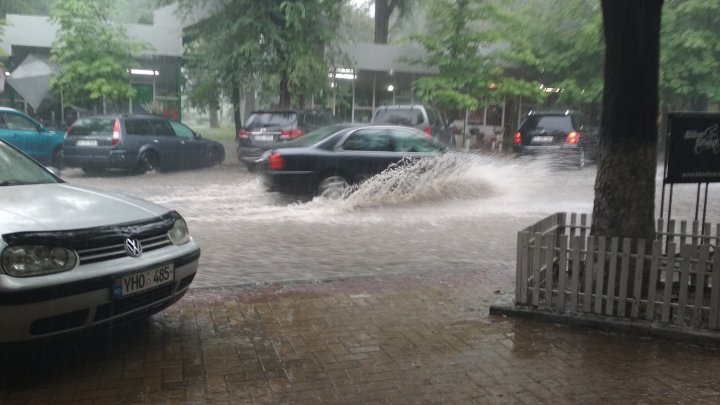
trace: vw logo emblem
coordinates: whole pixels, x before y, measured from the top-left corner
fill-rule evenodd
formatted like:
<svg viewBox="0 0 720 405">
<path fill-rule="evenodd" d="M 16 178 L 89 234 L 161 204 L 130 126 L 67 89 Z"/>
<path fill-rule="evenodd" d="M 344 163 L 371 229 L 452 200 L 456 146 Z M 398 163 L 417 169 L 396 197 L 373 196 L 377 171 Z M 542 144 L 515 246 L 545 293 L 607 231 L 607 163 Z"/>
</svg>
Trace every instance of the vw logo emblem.
<svg viewBox="0 0 720 405">
<path fill-rule="evenodd" d="M 139 257 L 142 253 L 142 246 L 139 240 L 135 239 L 126 239 L 124 244 L 126 252 L 132 257 Z"/>
</svg>

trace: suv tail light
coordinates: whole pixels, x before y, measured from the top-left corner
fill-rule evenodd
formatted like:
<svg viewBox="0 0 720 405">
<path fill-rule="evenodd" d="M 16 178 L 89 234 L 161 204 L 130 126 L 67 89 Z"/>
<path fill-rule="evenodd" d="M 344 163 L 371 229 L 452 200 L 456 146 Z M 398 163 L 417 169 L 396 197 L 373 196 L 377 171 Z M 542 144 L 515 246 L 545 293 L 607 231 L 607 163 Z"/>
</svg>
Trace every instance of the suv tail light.
<svg viewBox="0 0 720 405">
<path fill-rule="evenodd" d="M 283 130 L 280 135 L 279 139 L 291 139 L 296 138 L 303 135 L 303 131 L 298 129 L 294 129 L 292 130 Z"/>
<path fill-rule="evenodd" d="M 238 139 L 248 139 L 249 137 L 249 132 L 243 129 L 240 129 L 237 135 Z"/>
<path fill-rule="evenodd" d="M 431 128 L 430 127 L 426 127 L 424 130 L 425 133 L 427 137 L 429 137 L 433 134 L 431 132 Z"/>
<path fill-rule="evenodd" d="M 513 142 L 514 144 L 518 145 L 522 143 L 522 135 L 520 132 L 516 132 L 514 135 Z"/>
<path fill-rule="evenodd" d="M 268 169 L 273 170 L 281 170 L 283 169 L 285 165 L 283 157 L 278 153 L 273 153 L 269 156 L 267 165 Z"/>
<path fill-rule="evenodd" d="M 565 142 L 567 144 L 578 144 L 580 139 L 580 133 L 573 131 L 568 133 Z"/>
<path fill-rule="evenodd" d="M 115 119 L 114 124 L 111 142 L 112 146 L 118 145 L 120 138 L 120 123 L 119 119 Z"/>
</svg>

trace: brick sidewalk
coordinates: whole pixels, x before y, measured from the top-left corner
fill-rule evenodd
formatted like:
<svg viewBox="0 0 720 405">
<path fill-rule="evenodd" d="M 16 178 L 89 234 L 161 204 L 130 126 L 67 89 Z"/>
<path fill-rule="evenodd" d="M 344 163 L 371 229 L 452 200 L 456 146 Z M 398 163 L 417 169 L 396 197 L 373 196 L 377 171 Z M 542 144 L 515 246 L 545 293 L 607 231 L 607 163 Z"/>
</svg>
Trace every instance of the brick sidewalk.
<svg viewBox="0 0 720 405">
<path fill-rule="evenodd" d="M 178 304 L 151 319 L 112 330 L 112 335 L 99 331 L 77 337 L 5 350 L 0 356 L 0 403 L 108 403 L 194 404 L 375 403 L 720 403 L 720 352 L 661 340 L 614 335 L 529 321 L 487 316 L 489 304 L 511 300 L 507 292 L 494 291 L 482 272 L 429 278 L 392 277 L 303 284 L 194 289 Z"/>
</svg>

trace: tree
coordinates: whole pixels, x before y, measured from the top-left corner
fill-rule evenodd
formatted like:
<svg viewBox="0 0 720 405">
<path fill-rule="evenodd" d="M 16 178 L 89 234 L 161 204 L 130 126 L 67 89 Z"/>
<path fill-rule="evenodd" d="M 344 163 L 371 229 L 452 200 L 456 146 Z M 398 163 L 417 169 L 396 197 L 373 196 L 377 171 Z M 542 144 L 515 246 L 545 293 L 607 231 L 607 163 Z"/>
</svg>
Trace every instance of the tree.
<svg viewBox="0 0 720 405">
<path fill-rule="evenodd" d="M 52 5 L 56 0 L 3 0 L 0 4 L 0 17 L 5 17 L 8 13 L 13 14 L 46 15 L 50 12 Z"/>
<path fill-rule="evenodd" d="M 658 104 L 659 47 L 662 0 L 631 0 L 626 1 L 602 0 L 602 8 L 606 48 L 605 57 L 603 103 L 598 169 L 595 187 L 595 196 L 592 223 L 592 233 L 599 236 L 641 238 L 652 239 L 654 235 L 654 213 Z"/>
<path fill-rule="evenodd" d="M 720 33 L 719 27 L 720 3 L 715 0 L 669 0 L 665 3 L 662 28 L 660 85 L 661 103 L 665 108 L 683 110 L 705 110 L 710 102 L 720 102 L 720 46 Z"/>
<path fill-rule="evenodd" d="M 500 57 L 509 64 L 516 64 L 523 80 L 541 83 L 547 88 L 553 88 L 555 92 L 550 94 L 549 101 L 567 107 L 595 109 L 601 100 L 603 85 L 602 67 L 604 49 L 601 11 L 596 0 L 515 0 L 510 7 L 503 7 L 498 26 L 501 37 L 510 45 L 506 52 L 502 52 Z"/>
<path fill-rule="evenodd" d="M 408 11 L 413 0 L 375 0 L 375 29 L 374 42 L 377 43 L 384 44 L 388 43 L 389 29 L 390 20 L 393 13 L 397 10 L 401 16 L 405 15 Z"/>
<path fill-rule="evenodd" d="M 212 90 L 216 86 L 220 93 L 228 97 L 234 106 L 234 112 L 236 129 L 241 128 L 239 108 L 241 97 L 244 92 L 268 91 L 268 84 L 278 83 L 273 90 L 278 96 L 280 106 L 290 106 L 296 99 L 301 105 L 305 96 L 324 88 L 330 64 L 327 50 L 337 34 L 345 2 L 329 0 L 271 0 L 260 2 L 245 0 L 222 2 L 215 0 L 181 0 L 179 4 L 182 13 L 187 14 L 201 6 L 210 7 L 212 11 L 209 17 L 189 32 L 186 56 L 191 68 L 187 69 L 189 85 L 197 90 L 201 87 Z M 210 99 L 195 98 L 196 102 L 204 103 Z"/>
<path fill-rule="evenodd" d="M 61 64 L 61 72 L 51 79 L 51 88 L 61 93 L 66 102 L 85 106 L 96 105 L 98 101 L 109 102 L 126 100 L 133 96 L 135 92 L 130 82 L 129 69 L 136 64 L 132 56 L 143 50 L 148 49 L 148 45 L 129 39 L 122 25 L 110 20 L 113 15 L 113 0 L 59 0 L 53 7 L 51 18 L 59 27 L 58 36 L 52 47 L 52 59 Z"/>
</svg>

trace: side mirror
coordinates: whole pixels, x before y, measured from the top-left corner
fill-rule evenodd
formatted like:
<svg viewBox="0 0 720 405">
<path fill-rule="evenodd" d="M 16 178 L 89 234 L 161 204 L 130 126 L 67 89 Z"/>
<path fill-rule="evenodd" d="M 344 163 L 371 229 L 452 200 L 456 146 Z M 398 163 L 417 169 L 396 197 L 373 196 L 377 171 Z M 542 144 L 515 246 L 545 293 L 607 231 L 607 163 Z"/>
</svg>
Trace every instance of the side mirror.
<svg viewBox="0 0 720 405">
<path fill-rule="evenodd" d="M 201 139 L 202 137 L 203 136 L 199 133 L 194 132 L 194 137 L 197 139 Z"/>
</svg>

